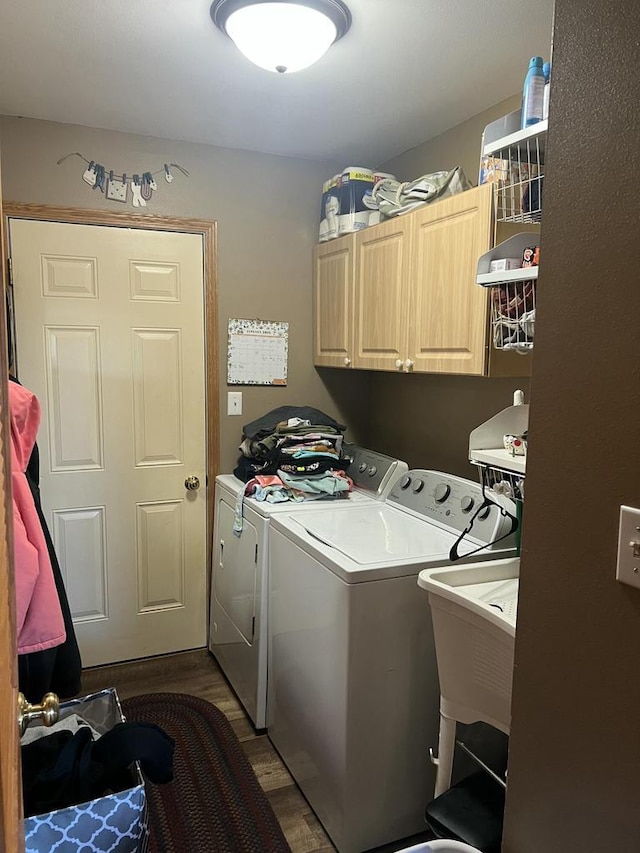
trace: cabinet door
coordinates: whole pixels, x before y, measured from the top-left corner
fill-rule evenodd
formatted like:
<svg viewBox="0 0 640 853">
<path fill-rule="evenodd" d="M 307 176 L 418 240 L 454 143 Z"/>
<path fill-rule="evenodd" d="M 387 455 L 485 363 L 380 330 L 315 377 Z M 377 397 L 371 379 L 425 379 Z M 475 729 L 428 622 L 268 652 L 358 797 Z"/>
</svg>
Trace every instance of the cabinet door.
<svg viewBox="0 0 640 853">
<path fill-rule="evenodd" d="M 399 217 L 356 233 L 356 251 L 354 329 L 355 338 L 354 367 L 398 371 L 397 361 L 402 361 L 406 358 L 408 309 L 407 302 L 407 274 L 410 255 L 410 229 L 405 218 Z"/>
<path fill-rule="evenodd" d="M 492 185 L 484 185 L 416 211 L 412 216 L 411 309 L 409 336 L 409 357 L 416 371 L 481 375 L 485 372 L 488 329 L 488 291 L 475 283 L 478 257 L 490 248 L 492 220 Z"/>
<path fill-rule="evenodd" d="M 353 318 L 354 240 L 354 235 L 350 235 L 315 247 L 314 254 L 314 364 L 320 366 L 333 366 L 350 367 L 352 358 Z"/>
</svg>

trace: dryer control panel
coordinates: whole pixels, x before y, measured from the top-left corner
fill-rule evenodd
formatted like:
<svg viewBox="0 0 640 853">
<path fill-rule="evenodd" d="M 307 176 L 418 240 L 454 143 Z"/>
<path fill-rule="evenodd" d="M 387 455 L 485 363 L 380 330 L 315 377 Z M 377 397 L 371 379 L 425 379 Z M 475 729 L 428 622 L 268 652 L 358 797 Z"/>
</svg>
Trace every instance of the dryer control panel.
<svg viewBox="0 0 640 853">
<path fill-rule="evenodd" d="M 382 500 L 387 497 L 393 485 L 400 476 L 407 473 L 408 467 L 405 462 L 353 444 L 344 444 L 342 453 L 352 460 L 347 472 L 358 488 L 369 493 L 371 497 Z"/>
<path fill-rule="evenodd" d="M 486 491 L 487 496 L 492 502 L 491 506 L 485 503 L 482 487 L 479 483 L 441 472 L 421 469 L 413 469 L 395 479 L 387 500 L 390 505 L 409 510 L 459 533 L 466 529 L 474 521 L 468 537 L 481 543 L 491 543 L 508 532 L 512 525 L 510 516 L 516 516 L 516 507 L 512 500 Z M 502 549 L 509 546 L 504 539 L 497 547 Z"/>
</svg>

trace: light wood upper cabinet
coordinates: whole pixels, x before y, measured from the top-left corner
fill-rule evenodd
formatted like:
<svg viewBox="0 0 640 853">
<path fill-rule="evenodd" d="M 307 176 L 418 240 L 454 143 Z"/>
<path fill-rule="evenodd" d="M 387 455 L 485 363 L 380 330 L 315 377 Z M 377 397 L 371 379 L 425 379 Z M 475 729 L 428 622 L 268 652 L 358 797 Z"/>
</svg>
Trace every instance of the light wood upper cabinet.
<svg viewBox="0 0 640 853">
<path fill-rule="evenodd" d="M 355 276 L 354 315 L 355 348 L 353 362 L 354 367 L 381 370 L 400 370 L 398 362 L 404 360 L 407 349 L 408 297 L 411 230 L 409 220 L 401 217 L 358 232 L 355 239 L 356 253 Z"/>
<path fill-rule="evenodd" d="M 490 248 L 492 227 L 492 187 L 484 185 L 420 209 L 411 214 L 412 248 L 409 278 L 411 284 L 408 356 L 413 371 L 483 375 L 486 367 L 488 327 L 488 291 L 475 284 L 478 257 Z"/>
<path fill-rule="evenodd" d="M 420 372 L 477 375 L 525 376 L 521 358 L 504 365 L 488 361 L 489 322 L 487 290 L 476 284 L 477 258 L 492 246 L 493 212 L 492 185 L 484 185 L 320 246 L 314 250 L 315 316 L 315 364 L 401 372 Z"/>
<path fill-rule="evenodd" d="M 355 235 L 347 236 L 316 246 L 314 252 L 314 364 L 321 366 L 333 366 L 350 367 L 353 359 L 353 285 L 354 279 Z"/>
</svg>

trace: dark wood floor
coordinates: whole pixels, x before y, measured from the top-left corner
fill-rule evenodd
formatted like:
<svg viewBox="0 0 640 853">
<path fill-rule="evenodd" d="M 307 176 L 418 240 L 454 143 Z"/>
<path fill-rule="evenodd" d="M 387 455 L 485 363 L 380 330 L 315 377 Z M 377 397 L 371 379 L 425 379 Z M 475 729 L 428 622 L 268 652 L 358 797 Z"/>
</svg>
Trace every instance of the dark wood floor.
<svg viewBox="0 0 640 853">
<path fill-rule="evenodd" d="M 181 692 L 200 697 L 214 704 L 226 715 L 243 747 L 261 785 L 269 800 L 293 853 L 335 853 L 335 849 L 308 804 L 265 734 L 255 730 L 212 656 L 205 649 L 168 656 L 86 670 L 83 674 L 82 693 L 88 693 L 107 687 L 115 687 L 121 699 L 152 692 Z M 377 853 L 391 853 L 432 837 L 426 835 L 380 849 Z"/>
</svg>

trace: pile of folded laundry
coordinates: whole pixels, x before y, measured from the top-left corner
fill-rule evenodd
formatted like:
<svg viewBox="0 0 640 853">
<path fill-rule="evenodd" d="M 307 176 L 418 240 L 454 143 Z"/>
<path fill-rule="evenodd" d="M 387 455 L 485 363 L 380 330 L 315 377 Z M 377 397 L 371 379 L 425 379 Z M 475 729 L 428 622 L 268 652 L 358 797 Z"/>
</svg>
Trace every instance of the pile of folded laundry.
<svg viewBox="0 0 640 853">
<path fill-rule="evenodd" d="M 338 497 L 351 491 L 353 484 L 346 472 L 351 460 L 343 454 L 343 436 L 344 426 L 319 410 L 309 407 L 282 406 L 243 427 L 243 438 L 240 446 L 241 456 L 233 474 L 247 484 L 241 497 L 250 496 L 257 500 L 272 502 L 314 500 Z"/>
</svg>

